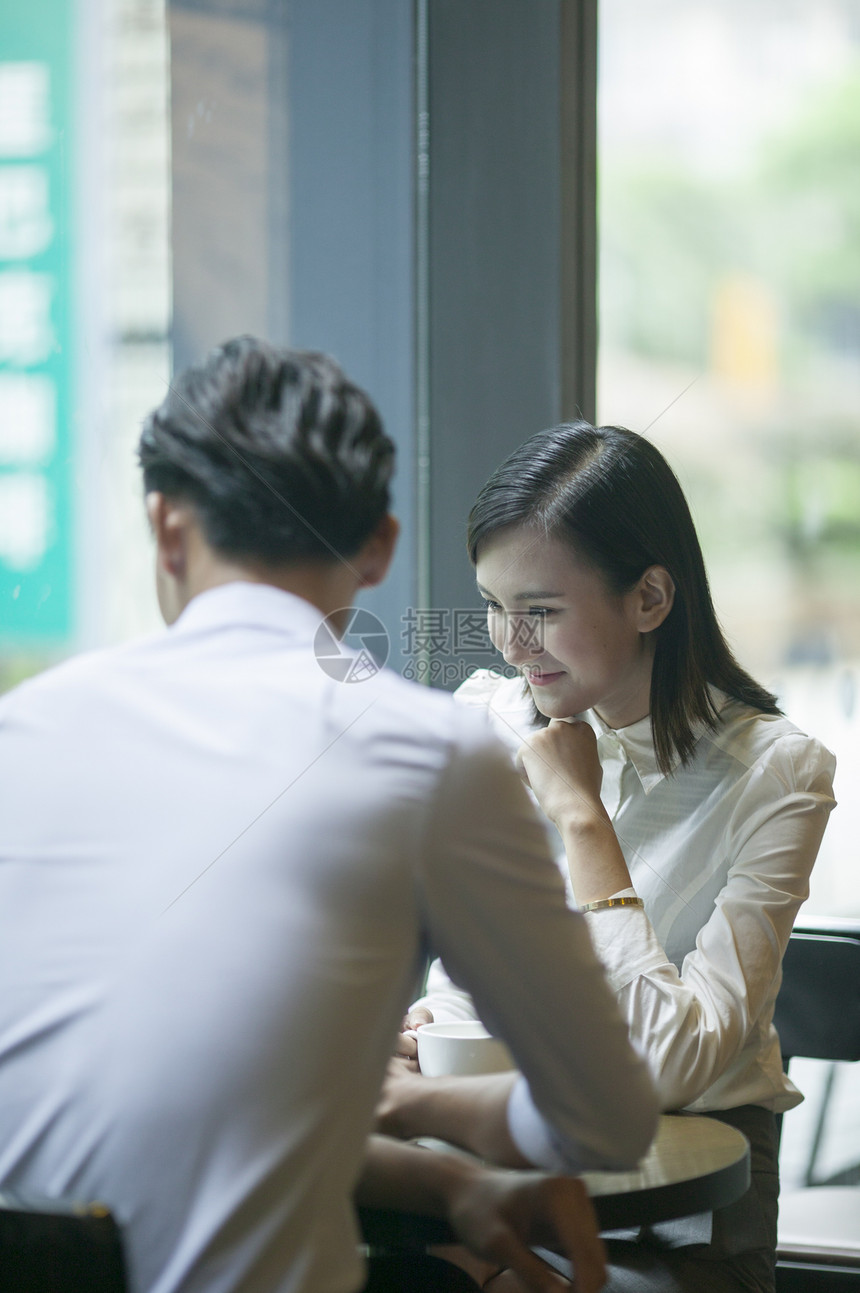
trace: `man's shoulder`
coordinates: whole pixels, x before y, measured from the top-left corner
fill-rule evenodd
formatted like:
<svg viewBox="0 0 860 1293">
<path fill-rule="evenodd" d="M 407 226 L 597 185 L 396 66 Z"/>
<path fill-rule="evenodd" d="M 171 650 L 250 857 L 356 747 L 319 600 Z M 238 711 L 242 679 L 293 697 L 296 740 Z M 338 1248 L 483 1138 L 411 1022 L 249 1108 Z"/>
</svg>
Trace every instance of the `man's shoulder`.
<svg viewBox="0 0 860 1293">
<path fill-rule="evenodd" d="M 466 708 L 458 703 L 452 694 L 404 678 L 392 670 L 385 669 L 378 673 L 367 693 L 368 702 L 372 700 L 377 719 L 407 730 L 413 740 L 449 743 L 453 741 L 466 742 L 493 740 L 486 713 L 479 706 Z M 363 701 L 362 688 L 350 688 L 354 703 L 359 704 Z"/>
<path fill-rule="evenodd" d="M 459 704 L 476 708 L 501 711 L 529 709 L 528 698 L 521 673 L 510 675 L 495 669 L 477 669 L 459 686 L 454 694 Z"/>
<path fill-rule="evenodd" d="M 486 715 L 494 731 L 505 746 L 511 751 L 516 750 L 533 732 L 536 722 L 536 710 L 529 690 L 520 674 L 508 675 L 496 670 L 478 670 L 458 688 L 454 696 L 460 707 L 481 711 Z"/>
<path fill-rule="evenodd" d="M 55 706 L 67 698 L 72 702 L 76 696 L 88 696 L 95 690 L 107 687 L 112 676 L 122 671 L 135 653 L 153 641 L 164 637 L 163 632 L 127 643 L 82 652 L 56 664 L 24 680 L 0 697 L 0 719 L 9 714 L 43 706 Z"/>
<path fill-rule="evenodd" d="M 111 650 L 93 650 L 76 655 L 49 667 L 21 681 L 0 698 L 0 704 L 6 707 L 17 706 L 77 685 L 87 679 L 101 674 L 107 657 L 111 654 Z"/>
</svg>

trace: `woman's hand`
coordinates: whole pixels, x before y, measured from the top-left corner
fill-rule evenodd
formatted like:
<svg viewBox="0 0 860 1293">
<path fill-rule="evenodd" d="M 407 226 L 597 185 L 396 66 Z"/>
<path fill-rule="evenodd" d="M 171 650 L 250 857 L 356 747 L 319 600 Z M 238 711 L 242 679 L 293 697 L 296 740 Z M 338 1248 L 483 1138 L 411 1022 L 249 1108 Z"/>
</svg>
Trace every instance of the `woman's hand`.
<svg viewBox="0 0 860 1293">
<path fill-rule="evenodd" d="M 543 811 L 557 827 L 565 847 L 572 885 L 578 903 L 582 905 L 609 897 L 631 886 L 630 873 L 611 821 L 600 799 L 602 773 L 593 729 L 583 721 L 552 720 L 547 728 L 534 733 L 520 748 L 517 757 L 517 768 L 536 796 Z"/>
<path fill-rule="evenodd" d="M 520 774 L 533 791 L 543 811 L 561 829 L 569 821 L 596 817 L 603 821 L 608 820 L 600 798 L 602 771 L 597 752 L 596 737 L 589 724 L 580 720 L 551 720 L 548 726 L 533 733 L 519 749 L 516 761 Z"/>
<path fill-rule="evenodd" d="M 418 1072 L 417 1043 L 413 1033 L 424 1024 L 433 1022 L 433 1016 L 430 1010 L 425 1007 L 417 1007 L 404 1016 L 395 1044 L 395 1057 L 408 1062 L 413 1067 L 413 1071 Z"/>
</svg>

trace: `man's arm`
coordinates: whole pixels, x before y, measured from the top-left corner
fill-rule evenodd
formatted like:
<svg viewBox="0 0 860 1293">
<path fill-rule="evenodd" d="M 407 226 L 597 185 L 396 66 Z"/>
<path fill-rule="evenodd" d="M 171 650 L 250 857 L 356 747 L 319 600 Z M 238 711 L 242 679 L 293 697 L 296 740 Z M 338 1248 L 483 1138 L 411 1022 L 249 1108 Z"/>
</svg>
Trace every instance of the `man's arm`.
<svg viewBox="0 0 860 1293">
<path fill-rule="evenodd" d="M 542 1173 L 492 1171 L 461 1157 L 406 1145 L 379 1135 L 369 1138 L 364 1170 L 354 1197 L 361 1206 L 390 1207 L 447 1218 L 457 1235 L 473 1254 L 494 1266 L 514 1270 L 525 1289 L 545 1293 L 570 1287 L 531 1251 L 529 1245 L 538 1244 L 561 1252 L 572 1262 L 575 1293 L 597 1293 L 606 1279 L 605 1256 L 593 1209 L 582 1182 L 572 1178 L 548 1176 Z"/>
<path fill-rule="evenodd" d="M 519 1077 L 514 1072 L 473 1076 L 428 1078 L 413 1071 L 408 1063 L 395 1058 L 390 1063 L 376 1112 L 376 1129 L 387 1136 L 405 1140 L 426 1137 L 439 1139 L 467 1150 L 481 1158 L 507 1167 L 524 1168 L 535 1165 L 520 1152 L 511 1135 L 508 1120 L 508 1107 L 513 1088 Z"/>
<path fill-rule="evenodd" d="M 439 787 L 422 853 L 420 878 L 428 938 L 456 984 L 471 993 L 478 1014 L 490 1031 L 504 1039 L 527 1082 L 514 1083 L 508 1102 L 508 1125 L 513 1142 L 528 1161 L 551 1170 L 574 1171 L 632 1166 L 646 1150 L 656 1128 L 659 1104 L 646 1064 L 630 1044 L 624 1020 L 591 945 L 585 919 L 568 909 L 561 877 L 549 853 L 545 832 L 504 750 L 462 712 L 462 737 Z"/>
</svg>

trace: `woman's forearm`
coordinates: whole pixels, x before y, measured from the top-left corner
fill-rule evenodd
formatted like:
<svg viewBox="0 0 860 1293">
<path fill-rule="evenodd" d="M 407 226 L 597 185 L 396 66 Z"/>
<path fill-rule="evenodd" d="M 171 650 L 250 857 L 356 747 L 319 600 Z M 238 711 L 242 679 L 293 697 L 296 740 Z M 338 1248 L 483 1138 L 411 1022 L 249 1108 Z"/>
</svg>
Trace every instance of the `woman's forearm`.
<svg viewBox="0 0 860 1293">
<path fill-rule="evenodd" d="M 577 902 L 580 906 L 606 898 L 632 885 L 630 873 L 615 831 L 610 821 L 595 814 L 581 812 L 560 822 L 558 827 L 565 850 L 573 889 Z"/>
</svg>

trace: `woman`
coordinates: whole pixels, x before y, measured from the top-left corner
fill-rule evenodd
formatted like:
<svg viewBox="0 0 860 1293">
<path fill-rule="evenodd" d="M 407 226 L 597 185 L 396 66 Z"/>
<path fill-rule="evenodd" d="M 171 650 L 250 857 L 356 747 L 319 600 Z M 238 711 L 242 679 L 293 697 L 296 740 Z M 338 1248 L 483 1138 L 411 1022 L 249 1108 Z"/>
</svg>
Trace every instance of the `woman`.
<svg viewBox="0 0 860 1293">
<path fill-rule="evenodd" d="M 505 460 L 483 488 L 470 515 L 468 543 L 494 644 L 523 679 L 481 671 L 457 693 L 464 703 L 485 706 L 556 834 L 573 901 L 587 913 L 592 939 L 622 1006 L 632 1035 L 651 1063 L 666 1109 L 684 1108 L 721 1118 L 744 1131 L 753 1146 L 753 1185 L 743 1200 L 720 1212 L 612 1240 L 610 1289 L 772 1290 L 778 1184 L 776 1116 L 802 1099 L 782 1070 L 778 1039 L 771 1022 L 786 945 L 833 802 L 833 755 L 782 717 L 775 700 L 737 664 L 718 626 L 692 518 L 677 479 L 655 446 L 630 431 L 578 422 L 535 435 Z M 474 1009 L 435 962 L 424 997 L 405 1022 L 413 1028 L 428 1019 L 468 1018 Z"/>
</svg>

